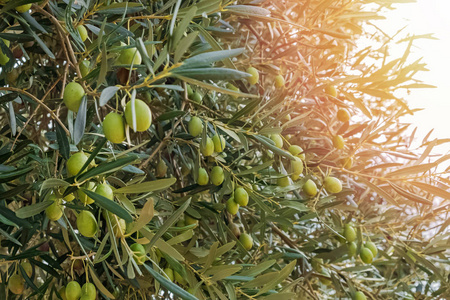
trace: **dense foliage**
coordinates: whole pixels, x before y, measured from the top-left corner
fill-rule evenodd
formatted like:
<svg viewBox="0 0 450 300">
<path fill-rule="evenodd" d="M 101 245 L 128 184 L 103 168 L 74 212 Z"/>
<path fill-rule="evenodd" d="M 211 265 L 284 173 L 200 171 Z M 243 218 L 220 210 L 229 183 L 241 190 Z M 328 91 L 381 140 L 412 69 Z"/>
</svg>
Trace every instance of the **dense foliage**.
<svg viewBox="0 0 450 300">
<path fill-rule="evenodd" d="M 448 224 L 450 181 L 445 165 L 450 157 L 436 155 L 433 147 L 449 141 L 424 139 L 418 149 L 410 147 L 415 135 L 400 118 L 414 112 L 399 95 L 407 89 L 429 87 L 413 77 L 426 69 L 421 60 L 411 62 L 408 57 L 417 35 L 400 40 L 406 49 L 402 58 L 389 57 L 389 45 L 396 41 L 371 24 L 396 1 L 358 0 L 240 1 L 203 0 L 103 1 L 85 0 L 1 1 L 0 42 L 1 83 L 0 88 L 0 198 L 1 274 L 0 299 L 284 299 L 445 299 L 450 296 Z M 362 37 L 373 43 L 361 48 Z"/>
</svg>

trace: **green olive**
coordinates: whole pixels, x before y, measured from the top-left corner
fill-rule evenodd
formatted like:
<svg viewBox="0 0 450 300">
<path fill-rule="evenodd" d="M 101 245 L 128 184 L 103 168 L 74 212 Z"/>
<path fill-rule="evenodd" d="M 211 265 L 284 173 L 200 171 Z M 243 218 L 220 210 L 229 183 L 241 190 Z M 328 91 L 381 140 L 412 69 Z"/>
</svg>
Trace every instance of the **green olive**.
<svg viewBox="0 0 450 300">
<path fill-rule="evenodd" d="M 84 204 L 90 204 L 94 203 L 94 200 L 88 196 L 80 189 L 77 192 L 79 200 Z M 94 191 L 95 185 L 95 183 L 91 181 L 86 183 L 81 187 L 90 191 Z"/>
<path fill-rule="evenodd" d="M 209 181 L 209 176 L 205 168 L 199 168 L 198 173 L 197 183 L 200 185 L 207 185 Z"/>
<path fill-rule="evenodd" d="M 165 267 L 164 272 L 167 276 L 171 282 L 173 282 L 175 278 L 174 277 L 174 273 L 172 269 L 170 268 L 166 268 Z"/>
<path fill-rule="evenodd" d="M 225 139 L 223 136 L 217 134 L 215 135 L 214 135 L 212 139 L 214 144 L 214 151 L 218 153 L 222 152 L 225 148 L 226 144 Z"/>
<path fill-rule="evenodd" d="M 90 61 L 88 60 L 83 60 L 79 65 L 80 72 L 82 77 L 86 77 L 89 74 L 90 70 Z"/>
<path fill-rule="evenodd" d="M 64 88 L 63 101 L 65 105 L 66 105 L 68 109 L 74 112 L 78 112 L 78 110 L 83 98 L 85 95 L 85 91 L 83 87 L 78 83 L 73 81 L 66 85 L 65 90 Z"/>
<path fill-rule="evenodd" d="M 277 88 L 281 88 L 285 86 L 285 80 L 283 76 L 281 75 L 277 75 L 275 78 L 275 87 Z"/>
<path fill-rule="evenodd" d="M 342 122 L 348 122 L 350 119 L 350 114 L 348 110 L 344 108 L 340 108 L 337 113 L 337 119 Z"/>
<path fill-rule="evenodd" d="M 246 248 L 247 252 L 249 250 L 253 247 L 253 241 L 252 237 L 248 234 L 246 233 L 242 233 L 239 238 L 239 240 L 242 244 L 245 250 Z"/>
<path fill-rule="evenodd" d="M 188 130 L 189 134 L 195 137 L 196 137 L 201 134 L 203 129 L 203 125 L 202 120 L 198 117 L 194 117 L 196 116 L 192 117 L 191 118 L 188 124 Z"/>
<path fill-rule="evenodd" d="M 212 139 L 208 137 L 207 136 L 206 141 L 204 146 L 204 141 L 202 140 L 200 144 L 200 152 L 205 156 L 211 156 L 214 152 L 214 143 Z"/>
<path fill-rule="evenodd" d="M 285 177 L 277 178 L 277 185 L 280 187 L 286 187 L 290 185 L 290 181 L 288 177 L 286 175 Z"/>
<path fill-rule="evenodd" d="M 97 186 L 94 192 L 108 199 L 113 200 L 114 198 L 114 194 L 112 189 L 109 184 L 105 183 L 104 183 L 97 185 Z"/>
<path fill-rule="evenodd" d="M 367 299 L 364 293 L 360 291 L 357 291 L 354 296 L 354 300 L 365 300 Z"/>
<path fill-rule="evenodd" d="M 360 257 L 361 259 L 364 263 L 369 264 L 373 261 L 373 254 L 371 250 L 365 247 L 362 247 L 360 253 Z"/>
<path fill-rule="evenodd" d="M 91 300 L 95 300 L 97 295 L 95 284 L 87 282 L 82 286 L 82 297 L 86 297 Z"/>
<path fill-rule="evenodd" d="M 125 131 L 125 124 L 123 118 L 120 114 L 113 112 L 111 112 L 104 118 L 103 123 L 103 131 L 105 136 L 110 142 L 115 143 L 122 143 L 125 139 L 126 138 Z"/>
<path fill-rule="evenodd" d="M 86 156 L 84 152 L 78 152 L 74 154 L 68 159 L 68 160 L 66 164 L 69 175 L 74 176 L 78 174 L 83 166 L 87 161 L 88 160 L 88 156 Z M 83 172 L 87 171 L 85 169 Z"/>
<path fill-rule="evenodd" d="M 53 221 L 57 221 L 58 220 L 62 217 L 63 213 L 63 209 L 60 203 L 61 203 L 61 199 L 58 199 L 55 195 L 51 195 L 48 199 L 54 202 L 49 206 L 46 208 L 45 213 L 49 220 Z"/>
<path fill-rule="evenodd" d="M 271 137 L 269 138 L 273 141 L 274 141 L 276 147 L 281 148 L 283 147 L 283 139 L 280 134 L 273 134 L 269 136 Z"/>
<path fill-rule="evenodd" d="M 203 97 L 201 93 L 197 91 L 192 95 L 192 100 L 197 103 L 201 104 L 203 101 Z"/>
<path fill-rule="evenodd" d="M 98 229 L 98 225 L 96 220 L 93 214 L 90 211 L 82 210 L 78 216 L 76 221 L 78 230 L 83 236 L 88 237 L 92 237 L 96 234 Z"/>
<path fill-rule="evenodd" d="M 257 69 L 253 67 L 248 67 L 250 68 L 247 68 L 246 72 L 250 74 L 252 76 L 248 77 L 247 76 L 247 80 L 251 85 L 255 85 L 259 80 L 259 73 Z"/>
<path fill-rule="evenodd" d="M 326 86 L 324 91 L 326 91 L 324 92 L 330 96 L 335 97 L 337 97 L 337 91 L 335 87 L 336 86 L 331 85 L 327 85 L 329 86 Z"/>
<path fill-rule="evenodd" d="M 333 137 L 333 144 L 335 148 L 339 149 L 343 149 L 345 145 L 345 141 L 343 137 L 341 135 L 337 135 Z"/>
<path fill-rule="evenodd" d="M 19 295 L 23 293 L 25 286 L 25 282 L 22 276 L 18 274 L 13 274 L 8 280 L 8 289 L 14 294 Z"/>
<path fill-rule="evenodd" d="M 239 209 L 239 204 L 238 204 L 235 202 L 233 197 L 232 197 L 228 199 L 226 203 L 226 210 L 232 215 L 238 214 L 237 213 Z"/>
<path fill-rule="evenodd" d="M 81 296 L 81 287 L 79 283 L 75 281 L 72 281 L 68 283 L 65 289 L 65 292 L 67 300 L 78 300 Z"/>
<path fill-rule="evenodd" d="M 342 191 L 342 184 L 340 180 L 334 177 L 326 177 L 324 181 L 324 186 L 325 190 L 329 193 L 338 193 Z"/>
<path fill-rule="evenodd" d="M 352 257 L 356 255 L 357 249 L 357 244 L 354 242 L 349 242 L 351 243 L 347 243 L 348 253 L 350 257 Z"/>
<path fill-rule="evenodd" d="M 144 246 L 140 244 L 136 243 L 135 243 L 131 245 L 130 248 L 133 252 L 133 258 L 138 265 L 143 265 L 146 259 L 146 252 Z"/>
<path fill-rule="evenodd" d="M 134 47 L 130 48 L 124 49 L 120 52 L 120 54 L 118 58 L 118 63 L 124 65 L 134 65 L 132 66 L 140 65 L 142 61 L 142 58 L 140 52 Z M 122 43 L 122 47 L 126 45 Z"/>
<path fill-rule="evenodd" d="M 234 201 L 241 206 L 245 206 L 248 204 L 249 200 L 249 196 L 246 190 L 242 187 L 239 187 L 235 189 L 234 194 Z"/>
<path fill-rule="evenodd" d="M 151 126 L 152 120 L 152 116 L 151 111 L 148 105 L 143 101 L 139 99 L 135 99 L 134 106 L 135 110 L 136 124 L 136 128 L 134 128 L 133 122 L 131 100 L 126 104 L 125 113 L 125 118 L 128 125 L 134 130 L 138 132 L 143 132 L 147 130 Z"/>
<path fill-rule="evenodd" d="M 302 160 L 305 160 L 305 153 L 304 155 L 303 150 L 300 146 L 296 145 L 291 145 L 288 149 L 288 150 L 293 156 L 297 156 L 298 157 Z"/>
<path fill-rule="evenodd" d="M 4 65 L 8 63 L 10 59 L 1 49 L 0 47 L 0 65 Z M 9 47 L 10 45 L 10 41 L 8 40 L 2 39 L 6 46 Z"/>
<path fill-rule="evenodd" d="M 365 247 L 369 249 L 372 253 L 374 257 L 378 254 L 378 250 L 375 244 L 374 243 L 369 241 L 365 243 Z"/>
<path fill-rule="evenodd" d="M 302 188 L 304 193 L 307 195 L 312 197 L 316 195 L 318 191 L 317 187 L 315 183 L 315 182 L 310 179 L 308 179 L 305 183 Z"/>
<path fill-rule="evenodd" d="M 26 5 L 22 5 L 15 7 L 15 8 L 17 12 L 22 13 L 26 12 L 31 9 L 32 4 L 24 4 Z"/>
<path fill-rule="evenodd" d="M 86 27 L 82 25 L 78 25 L 77 28 L 76 28 L 80 36 L 82 41 L 85 42 L 88 36 L 88 33 Z"/>
<path fill-rule="evenodd" d="M 356 240 L 357 234 L 354 228 L 349 224 L 345 224 L 344 229 L 344 236 L 348 242 L 354 242 Z"/>
<path fill-rule="evenodd" d="M 211 181 L 214 185 L 218 186 L 222 184 L 224 180 L 224 172 L 222 167 L 218 166 L 214 166 L 212 169 L 211 174 Z"/>
</svg>

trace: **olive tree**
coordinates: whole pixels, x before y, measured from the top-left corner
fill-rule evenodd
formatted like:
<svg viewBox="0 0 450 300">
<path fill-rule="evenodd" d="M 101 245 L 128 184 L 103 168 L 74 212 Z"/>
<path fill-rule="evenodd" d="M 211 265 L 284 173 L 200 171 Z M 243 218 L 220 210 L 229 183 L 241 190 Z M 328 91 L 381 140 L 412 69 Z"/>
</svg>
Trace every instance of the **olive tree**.
<svg viewBox="0 0 450 300">
<path fill-rule="evenodd" d="M 400 95 L 409 89 L 431 87 L 414 77 L 427 68 L 421 60 L 411 61 L 408 56 L 418 36 L 409 36 L 398 42 L 406 48 L 402 57 L 389 57 L 389 46 L 398 40 L 371 26 L 395 1 L 339 0 L 277 1 L 165 0 L 118 1 L 106 0 L 1 1 L 0 42 L 0 173 L 1 299 L 398 299 L 449 298 L 448 202 L 450 198 L 449 155 L 438 155 L 433 147 L 449 141 L 423 137 L 419 147 L 411 146 L 415 138 L 409 124 L 402 123 L 402 116 L 415 112 Z M 370 40 L 372 44 L 361 48 L 361 38 Z"/>
</svg>

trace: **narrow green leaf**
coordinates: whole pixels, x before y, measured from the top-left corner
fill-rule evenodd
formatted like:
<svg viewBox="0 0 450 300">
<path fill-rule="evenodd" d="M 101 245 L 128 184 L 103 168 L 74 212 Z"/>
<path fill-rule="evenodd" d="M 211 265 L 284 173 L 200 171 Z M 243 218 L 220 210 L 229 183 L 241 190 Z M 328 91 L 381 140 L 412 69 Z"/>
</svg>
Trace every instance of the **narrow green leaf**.
<svg viewBox="0 0 450 300">
<path fill-rule="evenodd" d="M 82 190 L 86 195 L 94 200 L 96 205 L 111 212 L 112 213 L 125 220 L 128 223 L 132 223 L 133 219 L 129 213 L 123 208 L 115 202 L 90 190 L 89 190 L 83 188 L 79 189 Z"/>
<path fill-rule="evenodd" d="M 153 277 L 164 287 L 174 294 L 182 299 L 187 300 L 198 300 L 197 298 L 180 287 L 167 279 L 163 276 L 158 273 L 149 266 L 150 265 L 144 264 L 144 266 L 150 274 Z"/>
<path fill-rule="evenodd" d="M 79 142 L 80 142 L 84 134 L 85 129 L 86 125 L 87 102 L 87 97 L 85 96 L 84 96 L 80 105 L 76 118 L 74 126 L 74 133 L 73 140 L 76 146 Z"/>
<path fill-rule="evenodd" d="M 77 177 L 78 181 L 83 181 L 95 176 L 103 174 L 114 171 L 123 167 L 131 163 L 137 159 L 137 156 L 133 155 L 131 155 L 109 162 L 104 162 L 93 168 L 81 174 Z"/>
<path fill-rule="evenodd" d="M 59 148 L 59 152 L 60 151 L 62 155 L 66 160 L 69 159 L 70 153 L 70 147 L 68 138 L 65 132 L 62 128 L 60 124 L 57 121 L 56 123 L 56 130 L 57 140 Z"/>
<path fill-rule="evenodd" d="M 16 211 L 16 216 L 23 219 L 31 217 L 40 213 L 53 203 L 53 201 L 47 200 L 42 202 L 37 203 L 27 206 L 25 206 Z"/>
<path fill-rule="evenodd" d="M 176 182 L 176 178 L 166 178 L 168 179 L 163 179 L 136 184 L 131 185 L 124 187 L 115 190 L 115 193 L 120 193 L 124 194 L 133 193 L 144 193 L 167 189 Z"/>
<path fill-rule="evenodd" d="M 150 242 L 150 246 L 153 246 L 155 243 L 167 230 L 169 228 L 176 222 L 178 221 L 181 215 L 186 209 L 190 204 L 191 200 L 189 199 L 178 208 L 164 223 L 158 230 L 155 234 L 155 235 Z"/>
<path fill-rule="evenodd" d="M 104 106 L 117 92 L 120 88 L 116 86 L 112 86 L 105 88 L 102 92 L 100 96 L 99 103 L 100 106 Z"/>
</svg>

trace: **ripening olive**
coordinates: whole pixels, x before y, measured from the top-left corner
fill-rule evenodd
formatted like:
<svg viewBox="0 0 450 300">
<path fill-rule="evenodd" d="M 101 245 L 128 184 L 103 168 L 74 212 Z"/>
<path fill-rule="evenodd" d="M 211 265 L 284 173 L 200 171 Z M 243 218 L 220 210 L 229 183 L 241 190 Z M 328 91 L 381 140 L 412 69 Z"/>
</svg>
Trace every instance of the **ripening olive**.
<svg viewBox="0 0 450 300">
<path fill-rule="evenodd" d="M 342 122 L 348 122 L 350 119 L 350 114 L 348 110 L 344 108 L 340 108 L 337 113 L 337 119 Z"/>
<path fill-rule="evenodd" d="M 275 87 L 277 88 L 281 88 L 285 86 L 285 80 L 283 76 L 281 75 L 277 75 L 275 78 Z"/>
<path fill-rule="evenodd" d="M 164 177 L 166 176 L 168 167 L 167 166 L 163 159 L 160 159 L 156 167 L 156 176 L 159 177 Z"/>
<path fill-rule="evenodd" d="M 8 289 L 14 294 L 19 295 L 23 293 L 25 286 L 25 282 L 23 278 L 20 274 L 13 274 L 8 280 Z"/>
<path fill-rule="evenodd" d="M 69 175 L 74 176 L 78 174 L 83 166 L 86 162 L 88 160 L 88 156 L 86 156 L 84 152 L 78 152 L 74 154 L 73 154 L 68 160 L 66 164 Z M 85 169 L 83 172 L 87 171 Z"/>
<path fill-rule="evenodd" d="M 144 246 L 140 244 L 136 243 L 135 243 L 131 245 L 130 248 L 133 252 L 133 258 L 138 265 L 143 265 L 146 259 L 146 252 Z"/>
<path fill-rule="evenodd" d="M 367 299 L 364 293 L 360 291 L 357 291 L 354 296 L 354 300 L 365 300 Z"/>
<path fill-rule="evenodd" d="M 206 142 L 204 143 L 203 139 L 200 144 L 200 152 L 205 156 L 209 156 L 213 154 L 214 152 L 214 143 L 212 139 L 208 137 L 206 138 Z"/>
<path fill-rule="evenodd" d="M 73 81 L 66 85 L 65 90 L 64 88 L 63 101 L 65 105 L 66 105 L 68 109 L 74 112 L 78 112 L 78 110 L 83 98 L 85 95 L 85 91 L 83 87 L 78 83 Z"/>
<path fill-rule="evenodd" d="M 58 199 L 55 195 L 51 195 L 48 199 L 54 202 L 49 206 L 46 208 L 45 213 L 49 220 L 53 221 L 57 221 L 58 220 L 62 217 L 63 213 L 63 209 L 60 203 L 62 199 Z"/>
<path fill-rule="evenodd" d="M 86 282 L 82 287 L 82 297 L 85 297 L 90 300 L 95 300 L 97 295 L 96 290 L 96 288 L 94 284 L 89 282 Z"/>
<path fill-rule="evenodd" d="M 371 250 L 365 247 L 362 247 L 360 253 L 360 257 L 361 259 L 364 263 L 369 264 L 373 261 L 373 254 Z"/>
<path fill-rule="evenodd" d="M 65 293 L 67 300 L 78 300 L 81 296 L 81 287 L 79 283 L 75 281 L 72 281 L 68 283 L 65 289 Z"/>
<path fill-rule="evenodd" d="M 337 91 L 335 87 L 336 86 L 331 85 L 327 85 L 329 86 L 326 86 L 324 91 L 326 91 L 324 92 L 330 96 L 335 97 L 337 97 Z"/>
<path fill-rule="evenodd" d="M 345 145 L 345 143 L 344 138 L 340 135 L 335 135 L 337 136 L 333 136 L 333 144 L 335 148 L 339 149 L 343 149 Z"/>
<path fill-rule="evenodd" d="M 82 41 L 85 42 L 88 36 L 88 33 L 86 27 L 82 25 L 78 25 L 77 28 L 76 28 L 80 36 Z"/>
<path fill-rule="evenodd" d="M 31 8 L 32 4 L 24 4 L 26 5 L 22 5 L 15 7 L 15 8 L 17 12 L 22 13 L 26 12 Z"/>
<path fill-rule="evenodd" d="M 280 187 L 286 187 L 290 185 L 290 181 L 288 177 L 287 176 L 283 177 L 277 178 L 277 185 Z"/>
<path fill-rule="evenodd" d="M 88 237 L 92 237 L 96 234 L 98 229 L 98 225 L 94 215 L 89 211 L 84 210 L 83 209 L 78 216 L 76 221 L 78 230 L 83 236 Z"/>
<path fill-rule="evenodd" d="M 130 100 L 126 105 L 125 110 L 125 118 L 128 125 L 134 130 L 138 132 L 143 132 L 147 130 L 151 126 L 152 120 L 152 116 L 151 111 L 148 105 L 143 101 L 139 99 L 135 99 L 134 103 L 136 122 L 136 129 L 133 124 L 132 105 Z"/>
<path fill-rule="evenodd" d="M 242 244 L 245 250 L 246 248 L 247 252 L 249 250 L 253 247 L 253 241 L 252 237 L 248 234 L 246 233 L 242 233 L 239 238 L 239 240 Z"/>
<path fill-rule="evenodd" d="M 274 141 L 276 147 L 281 148 L 283 147 L 283 139 L 280 134 L 273 134 L 269 136 L 271 137 L 269 138 L 273 141 Z"/>
<path fill-rule="evenodd" d="M 198 173 L 197 183 L 200 185 L 207 185 L 209 181 L 209 176 L 205 168 L 199 168 Z"/>
<path fill-rule="evenodd" d="M 106 183 L 103 183 L 96 186 L 95 193 L 96 193 L 108 199 L 113 200 L 114 198 L 113 190 L 111 189 L 110 185 Z"/>
<path fill-rule="evenodd" d="M 252 76 L 248 77 L 247 76 L 247 80 L 251 85 L 255 85 L 259 80 L 259 73 L 257 69 L 253 67 L 248 67 L 250 68 L 247 68 L 246 72 L 250 74 Z"/>
<path fill-rule="evenodd" d="M 218 166 L 214 166 L 212 169 L 211 174 L 211 181 L 214 185 L 218 186 L 222 184 L 224 180 L 224 172 L 222 167 Z"/>
<path fill-rule="evenodd" d="M 214 151 L 218 153 L 222 152 L 224 149 L 226 145 L 225 138 L 222 136 L 217 134 L 215 135 L 214 135 L 212 139 L 214 144 Z"/>
<path fill-rule="evenodd" d="M 375 244 L 374 243 L 369 241 L 365 243 L 365 247 L 372 251 L 373 257 L 377 256 L 378 250 Z"/>
<path fill-rule="evenodd" d="M 192 117 L 191 118 L 188 124 L 188 130 L 189 134 L 195 137 L 196 137 L 201 134 L 203 129 L 203 125 L 202 120 L 198 117 L 194 117 L 196 116 Z"/>
<path fill-rule="evenodd" d="M 232 215 L 238 214 L 237 213 L 239 209 L 239 204 L 238 204 L 235 202 L 233 197 L 232 197 L 228 199 L 226 203 L 226 210 Z"/>
<path fill-rule="evenodd" d="M 201 93 L 197 91 L 192 95 L 192 100 L 197 103 L 201 104 L 203 101 L 203 97 Z"/>
<path fill-rule="evenodd" d="M 249 200 L 249 196 L 246 190 L 242 187 L 239 187 L 235 189 L 234 194 L 234 201 L 241 206 L 245 206 L 248 204 Z"/>
<path fill-rule="evenodd" d="M 90 204 L 94 203 L 94 200 L 88 196 L 80 189 L 77 192 L 79 200 L 84 204 Z M 90 191 L 94 191 L 95 185 L 95 183 L 91 181 L 86 183 L 81 187 Z"/>
<path fill-rule="evenodd" d="M 115 143 L 122 143 L 125 139 L 126 138 L 125 131 L 125 124 L 123 118 L 120 114 L 113 112 L 111 112 L 104 118 L 103 123 L 103 131 L 105 136 L 110 142 Z"/>
<path fill-rule="evenodd" d="M 338 193 L 342 191 L 342 184 L 340 180 L 334 177 L 326 177 L 324 181 L 324 186 L 325 190 L 329 193 Z"/>
<path fill-rule="evenodd" d="M 134 47 L 130 47 L 132 48 L 123 49 L 120 53 L 119 57 L 118 58 L 118 63 L 124 65 L 137 65 L 141 64 L 142 60 L 142 58 L 140 52 Z M 122 47 L 126 45 L 122 43 Z"/>
<path fill-rule="evenodd" d="M 318 191 L 315 182 L 310 179 L 308 179 L 305 183 L 302 188 L 304 193 L 308 195 L 308 196 L 312 196 L 312 197 L 316 195 Z"/>
<path fill-rule="evenodd" d="M 349 224 L 345 224 L 344 228 L 344 232 L 343 234 L 347 241 L 350 242 L 354 242 L 356 240 L 357 234 L 354 228 Z"/>
</svg>

